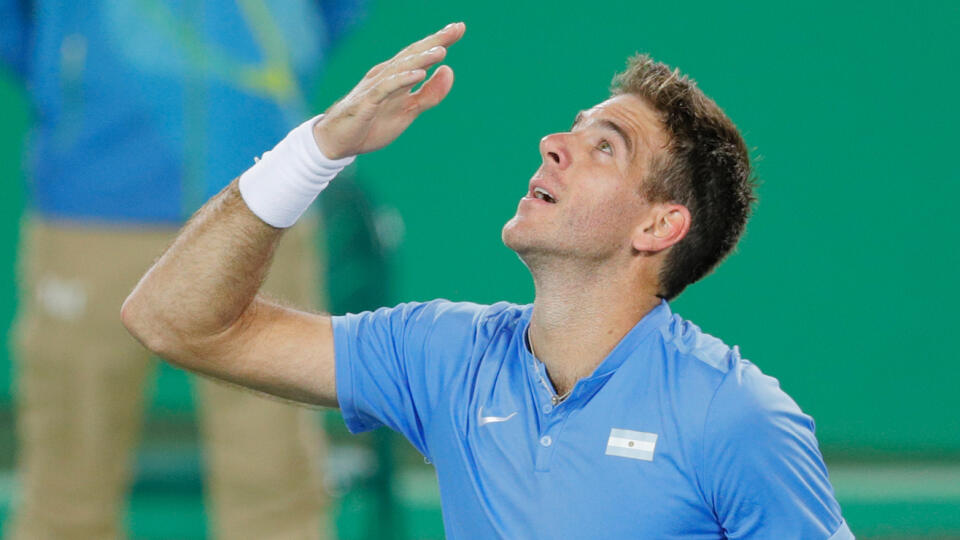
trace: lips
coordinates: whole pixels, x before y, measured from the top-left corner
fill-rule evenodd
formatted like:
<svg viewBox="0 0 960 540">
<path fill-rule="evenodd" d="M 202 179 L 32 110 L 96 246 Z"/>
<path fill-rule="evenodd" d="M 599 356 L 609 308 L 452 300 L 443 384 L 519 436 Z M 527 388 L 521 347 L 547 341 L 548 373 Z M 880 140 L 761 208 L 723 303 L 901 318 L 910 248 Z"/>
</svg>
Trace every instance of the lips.
<svg viewBox="0 0 960 540">
<path fill-rule="evenodd" d="M 533 192 L 533 196 L 536 198 L 552 204 L 556 204 L 556 200 L 550 192 L 545 189 L 541 187 L 536 187 Z"/>
<path fill-rule="evenodd" d="M 537 178 L 530 182 L 530 190 L 526 197 L 540 200 L 550 204 L 556 204 L 558 201 L 555 190 L 545 185 L 542 178 Z"/>
</svg>

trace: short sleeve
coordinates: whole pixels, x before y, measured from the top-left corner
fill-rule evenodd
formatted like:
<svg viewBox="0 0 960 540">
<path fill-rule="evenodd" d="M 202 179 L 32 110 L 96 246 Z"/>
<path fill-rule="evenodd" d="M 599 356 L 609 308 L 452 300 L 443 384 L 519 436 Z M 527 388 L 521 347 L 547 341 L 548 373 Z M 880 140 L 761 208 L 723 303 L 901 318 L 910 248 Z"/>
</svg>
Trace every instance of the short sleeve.
<svg viewBox="0 0 960 540">
<path fill-rule="evenodd" d="M 438 300 L 426 303 L 410 303 L 363 313 L 333 317 L 337 398 L 348 429 L 354 433 L 365 431 L 384 425 L 405 435 L 423 455 L 430 457 L 426 436 L 436 404 L 453 379 L 463 372 L 463 364 L 470 355 L 476 338 L 476 328 L 486 306 Z"/>
<path fill-rule="evenodd" d="M 717 389 L 707 414 L 704 430 L 704 462 L 701 468 L 704 487 L 727 539 L 817 539 L 844 540 L 853 538 L 842 517 L 814 433 L 814 423 L 780 388 L 776 379 L 764 375 L 751 363 L 739 359 L 726 375 Z"/>
</svg>

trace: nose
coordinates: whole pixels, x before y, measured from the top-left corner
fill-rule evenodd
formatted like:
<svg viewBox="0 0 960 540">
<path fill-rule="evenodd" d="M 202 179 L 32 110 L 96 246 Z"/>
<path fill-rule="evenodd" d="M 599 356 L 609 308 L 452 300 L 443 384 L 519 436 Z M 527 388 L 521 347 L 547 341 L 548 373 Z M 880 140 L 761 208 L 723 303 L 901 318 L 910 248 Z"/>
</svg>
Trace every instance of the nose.
<svg viewBox="0 0 960 540">
<path fill-rule="evenodd" d="M 544 163 L 557 167 L 562 170 L 567 168 L 570 164 L 572 160 L 571 152 L 566 142 L 566 133 L 553 133 L 542 138 L 540 142 L 540 152 Z"/>
</svg>

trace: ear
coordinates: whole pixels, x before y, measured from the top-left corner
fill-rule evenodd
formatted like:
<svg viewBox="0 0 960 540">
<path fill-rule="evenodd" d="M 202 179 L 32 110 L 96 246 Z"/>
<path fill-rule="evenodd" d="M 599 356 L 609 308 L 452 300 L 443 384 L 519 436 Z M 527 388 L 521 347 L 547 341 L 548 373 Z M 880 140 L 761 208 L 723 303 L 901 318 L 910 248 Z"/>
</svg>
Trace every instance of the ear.
<svg viewBox="0 0 960 540">
<path fill-rule="evenodd" d="M 673 203 L 657 203 L 652 206 L 646 218 L 635 231 L 632 243 L 633 248 L 640 252 L 653 254 L 668 248 L 682 240 L 688 232 L 691 225 L 691 214 L 685 206 Z"/>
</svg>

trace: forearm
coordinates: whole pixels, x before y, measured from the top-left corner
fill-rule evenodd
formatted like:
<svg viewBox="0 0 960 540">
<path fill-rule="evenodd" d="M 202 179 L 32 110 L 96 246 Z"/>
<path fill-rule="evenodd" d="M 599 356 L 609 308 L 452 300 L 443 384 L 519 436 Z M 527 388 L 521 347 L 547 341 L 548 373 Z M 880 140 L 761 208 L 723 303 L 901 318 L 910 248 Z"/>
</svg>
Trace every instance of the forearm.
<svg viewBox="0 0 960 540">
<path fill-rule="evenodd" d="M 234 181 L 210 201 L 188 222 L 175 241 L 145 275 L 123 305 L 122 314 L 124 323 L 134 336 L 152 350 L 163 356 L 175 359 L 238 324 L 253 302 L 268 269 L 273 252 L 283 231 L 266 224 L 249 210 Z"/>
<path fill-rule="evenodd" d="M 463 24 L 451 24 L 443 30 L 414 43 L 389 60 L 373 68 L 350 93 L 329 109 L 322 119 L 313 119 L 300 125 L 233 183 L 212 199 L 189 221 L 177 238 L 141 280 L 122 307 L 122 320 L 131 333 L 155 353 L 185 368 L 288 399 L 324 405 L 336 405 L 333 320 L 327 316 L 284 307 L 256 297 L 266 274 L 275 248 L 285 227 L 290 227 L 353 156 L 381 148 L 396 138 L 421 112 L 437 104 L 448 94 L 454 78 L 451 68 L 442 65 L 417 91 L 410 90 L 426 76 L 425 69 L 444 58 L 447 47 L 463 36 Z"/>
</svg>

